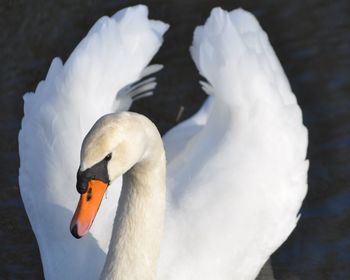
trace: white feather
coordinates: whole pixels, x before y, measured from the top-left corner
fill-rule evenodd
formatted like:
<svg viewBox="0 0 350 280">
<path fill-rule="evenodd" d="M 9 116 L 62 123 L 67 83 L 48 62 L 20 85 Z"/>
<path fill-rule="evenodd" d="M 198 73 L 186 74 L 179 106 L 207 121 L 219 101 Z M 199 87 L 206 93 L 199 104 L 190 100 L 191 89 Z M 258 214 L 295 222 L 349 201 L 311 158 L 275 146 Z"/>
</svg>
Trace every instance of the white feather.
<svg viewBox="0 0 350 280">
<path fill-rule="evenodd" d="M 210 92 L 211 97 L 200 111 L 193 117 L 171 130 L 164 138 L 168 160 L 168 193 L 167 220 L 161 253 L 160 279 L 254 279 L 271 254 L 284 242 L 294 228 L 298 220 L 298 213 L 307 190 L 307 177 L 308 163 L 305 159 L 307 146 L 307 131 L 303 125 L 301 112 L 283 71 L 265 33 L 253 15 L 241 9 L 229 12 L 216 8 L 212 12 L 205 25 L 196 29 L 191 53 L 199 71 L 211 84 L 202 83 L 204 90 Z"/>
<path fill-rule="evenodd" d="M 20 167 L 19 181 L 22 198 L 34 232 L 38 241 L 46 279 L 97 279 L 102 268 L 109 242 L 120 189 L 121 179 L 114 183 L 109 189 L 108 199 L 103 202 L 89 236 L 77 242 L 69 233 L 69 224 L 79 196 L 75 188 L 76 175 L 79 165 L 79 157 L 82 140 L 96 120 L 103 115 L 116 111 L 127 110 L 132 103 L 133 91 L 119 95 L 121 89 L 143 77 L 158 71 L 161 67 L 157 65 L 146 67 L 162 43 L 162 36 L 169 26 L 161 22 L 147 20 L 148 11 L 146 7 L 140 5 L 117 12 L 112 18 L 104 17 L 97 21 L 86 36 L 76 48 L 64 65 L 58 57 L 53 60 L 45 80 L 39 83 L 35 93 L 27 93 L 24 98 L 24 116 L 19 137 Z M 147 84 L 147 90 L 153 90 L 155 83 Z"/>
<path fill-rule="evenodd" d="M 305 159 L 307 144 L 307 131 L 303 125 L 301 112 L 280 64 L 266 36 L 254 16 L 240 9 L 230 13 L 216 7 L 204 26 L 196 28 L 191 53 L 199 71 L 209 82 L 201 82 L 204 91 L 211 94 L 199 112 L 167 133 L 164 138 L 168 163 L 168 200 L 166 221 L 159 268 L 159 279 L 254 279 L 272 252 L 284 242 L 297 223 L 299 210 L 307 189 L 307 175 L 308 163 Z M 78 194 L 75 189 L 75 174 L 79 164 L 79 152 L 82 139 L 95 121 L 102 115 L 118 110 L 127 110 L 133 100 L 140 93 L 150 94 L 155 86 L 153 78 L 134 84 L 138 80 L 160 69 L 157 65 L 145 68 L 160 46 L 167 25 L 147 19 L 147 9 L 142 5 L 120 11 L 111 18 L 104 17 L 95 24 L 64 65 L 59 58 L 54 59 L 45 80 L 38 85 L 36 92 L 25 94 L 25 113 L 19 138 L 21 164 L 19 180 L 24 203 L 39 245 L 46 279 L 97 279 L 103 265 L 117 204 L 120 181 L 114 183 L 109 189 L 108 199 L 103 202 L 91 230 L 91 234 L 78 242 L 69 233 L 69 223 L 78 199 Z"/>
</svg>

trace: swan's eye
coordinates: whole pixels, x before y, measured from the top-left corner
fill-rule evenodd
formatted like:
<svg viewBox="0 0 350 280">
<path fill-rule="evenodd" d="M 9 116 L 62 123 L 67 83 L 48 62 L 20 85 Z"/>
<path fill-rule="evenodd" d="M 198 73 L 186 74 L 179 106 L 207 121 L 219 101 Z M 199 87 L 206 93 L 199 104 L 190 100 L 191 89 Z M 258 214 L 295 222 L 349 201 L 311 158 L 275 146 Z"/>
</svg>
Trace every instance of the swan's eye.
<svg viewBox="0 0 350 280">
<path fill-rule="evenodd" d="M 112 157 L 112 155 L 110 152 L 105 158 L 104 160 L 106 161 L 110 161 Z"/>
</svg>

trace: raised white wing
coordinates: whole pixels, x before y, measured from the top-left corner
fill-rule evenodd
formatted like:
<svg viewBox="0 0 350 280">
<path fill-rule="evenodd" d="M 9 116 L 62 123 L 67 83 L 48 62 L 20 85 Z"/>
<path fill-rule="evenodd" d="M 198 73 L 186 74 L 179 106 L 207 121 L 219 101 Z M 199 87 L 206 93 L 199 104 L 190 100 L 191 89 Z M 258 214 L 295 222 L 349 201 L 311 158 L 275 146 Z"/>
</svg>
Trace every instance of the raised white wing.
<svg viewBox="0 0 350 280">
<path fill-rule="evenodd" d="M 118 12 L 112 17 L 102 17 L 91 29 L 87 35 L 76 48 L 64 65 L 58 57 L 53 60 L 45 80 L 39 83 L 35 93 L 27 93 L 24 98 L 24 116 L 19 137 L 20 169 L 19 181 L 22 198 L 34 232 L 38 241 L 46 279 L 98 279 L 104 263 L 106 251 L 108 247 L 119 195 L 120 187 L 110 187 L 108 197 L 101 205 L 98 216 L 91 229 L 89 236 L 79 241 L 75 240 L 70 234 L 69 225 L 79 197 L 75 188 L 81 144 L 84 137 L 96 120 L 103 115 L 116 111 L 127 110 L 135 98 L 149 94 L 155 86 L 154 78 L 148 79 L 137 85 L 130 85 L 141 78 L 159 70 L 160 66 L 154 65 L 144 69 L 162 44 L 162 36 L 169 26 L 161 22 L 147 19 L 148 11 L 145 6 L 136 6 Z M 112 185 L 122 184 L 120 180 Z"/>
<path fill-rule="evenodd" d="M 204 87 L 211 95 L 208 108 L 202 109 L 198 115 L 170 131 L 164 138 L 166 149 L 169 153 L 168 176 L 168 209 L 161 254 L 160 271 L 160 279 L 221 279 L 254 279 L 270 255 L 284 242 L 296 225 L 298 218 L 298 213 L 307 190 L 307 177 L 308 163 L 305 159 L 307 146 L 307 129 L 303 126 L 301 111 L 292 92 L 287 79 L 266 35 L 253 15 L 240 9 L 230 12 L 215 8 L 205 25 L 196 29 L 191 53 L 199 71 L 211 84 Z"/>
</svg>

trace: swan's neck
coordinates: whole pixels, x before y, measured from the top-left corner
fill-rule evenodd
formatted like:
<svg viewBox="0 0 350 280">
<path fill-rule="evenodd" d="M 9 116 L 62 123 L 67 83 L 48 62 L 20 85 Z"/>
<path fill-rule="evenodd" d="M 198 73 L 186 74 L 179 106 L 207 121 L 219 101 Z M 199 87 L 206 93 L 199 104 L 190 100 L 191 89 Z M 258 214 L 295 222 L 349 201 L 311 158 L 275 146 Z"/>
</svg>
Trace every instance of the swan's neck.
<svg viewBox="0 0 350 280">
<path fill-rule="evenodd" d="M 152 280 L 156 278 L 157 264 L 159 256 L 161 235 L 163 230 L 163 224 L 165 208 L 165 195 L 166 191 L 165 182 L 165 157 L 163 152 L 157 160 L 144 161 L 137 164 L 123 176 L 123 184 L 117 212 L 106 262 L 101 277 L 102 279 L 131 280 Z"/>
</svg>

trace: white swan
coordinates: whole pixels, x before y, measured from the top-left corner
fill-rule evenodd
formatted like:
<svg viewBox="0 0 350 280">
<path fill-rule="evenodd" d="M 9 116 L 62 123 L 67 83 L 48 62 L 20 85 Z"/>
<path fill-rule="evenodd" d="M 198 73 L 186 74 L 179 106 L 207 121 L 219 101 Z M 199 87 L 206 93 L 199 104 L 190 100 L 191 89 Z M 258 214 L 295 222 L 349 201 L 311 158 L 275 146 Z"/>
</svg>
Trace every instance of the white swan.
<svg viewBox="0 0 350 280">
<path fill-rule="evenodd" d="M 162 243 L 159 237 L 161 233 L 164 188 L 161 175 L 137 181 L 141 169 L 138 164 L 127 173 L 116 218 L 112 239 L 103 275 L 113 277 L 119 273 L 118 279 L 131 279 L 130 275 L 143 273 L 140 279 L 153 279 L 156 269 L 158 246 L 161 246 L 157 279 L 254 279 L 269 256 L 285 240 L 296 225 L 298 212 L 307 189 L 306 176 L 309 162 L 305 161 L 308 134 L 302 123 L 301 112 L 281 67 L 264 33 L 253 16 L 241 9 L 228 13 L 218 8 L 213 10 L 205 25 L 196 29 L 191 53 L 200 72 L 211 84 L 203 83 L 204 90 L 211 95 L 198 113 L 169 132 L 164 138 L 167 156 L 167 210 Z M 22 195 L 29 218 L 38 241 L 46 279 L 96 279 L 101 272 L 110 237 L 121 182 L 118 178 L 109 187 L 108 198 L 102 203 L 90 234 L 77 242 L 68 234 L 67 226 L 77 200 L 75 173 L 79 165 L 79 148 L 85 135 L 95 120 L 104 114 L 127 109 L 131 102 L 131 97 L 141 91 L 127 86 L 158 67 L 144 68 L 158 49 L 167 26 L 163 23 L 147 20 L 147 10 L 143 5 L 121 11 L 111 18 L 102 18 L 93 28 L 64 65 L 57 58 L 53 61 L 45 82 L 40 83 L 35 94 L 27 94 L 25 98 L 25 113 L 19 138 L 21 165 L 19 178 Z M 156 129 L 146 118 L 130 112 L 103 117 L 84 141 L 81 158 L 81 172 L 85 171 L 101 162 L 106 162 L 108 181 L 123 173 L 142 158 L 159 165 L 158 171 L 162 174 L 162 149 Z M 132 186 L 153 183 L 151 188 L 138 188 L 147 192 L 155 203 L 142 205 L 142 210 L 128 206 L 130 202 L 144 201 L 143 191 L 131 200 Z M 129 231 L 130 224 L 124 222 L 136 216 L 135 231 Z M 151 82 L 140 86 L 147 91 L 156 86 Z M 110 130 L 103 132 L 106 125 L 116 125 L 119 130 Z M 87 228 L 75 228 L 77 235 L 86 234 Z M 91 192 L 83 195 L 91 201 L 97 197 Z M 89 145 L 102 137 L 107 141 L 96 145 Z M 132 252 L 123 240 L 135 245 Z M 122 138 L 120 127 L 127 128 Z M 117 142 L 124 144 L 115 150 Z M 153 155 L 160 160 L 148 160 Z M 157 148 L 150 148 L 154 142 Z M 128 123 L 134 124 L 132 130 Z"/>
</svg>

